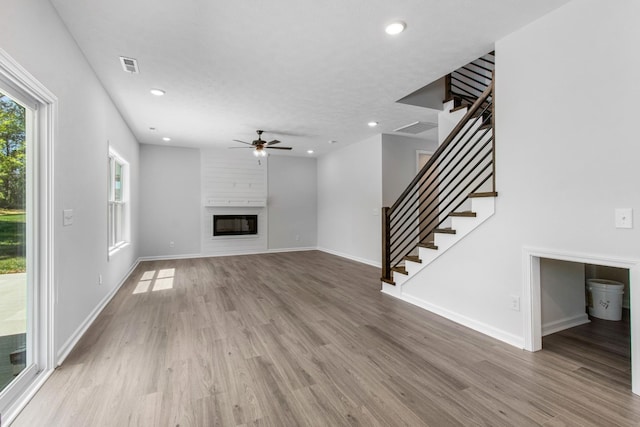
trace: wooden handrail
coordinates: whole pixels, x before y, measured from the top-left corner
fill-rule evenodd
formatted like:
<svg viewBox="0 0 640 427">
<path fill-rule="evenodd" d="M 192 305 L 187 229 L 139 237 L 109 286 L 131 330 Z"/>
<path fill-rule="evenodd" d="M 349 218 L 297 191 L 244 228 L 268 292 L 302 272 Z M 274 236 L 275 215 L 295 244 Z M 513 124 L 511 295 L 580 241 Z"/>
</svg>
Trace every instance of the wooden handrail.
<svg viewBox="0 0 640 427">
<path fill-rule="evenodd" d="M 389 214 L 391 214 L 407 196 L 408 194 L 412 192 L 413 187 L 418 184 L 425 174 L 441 154 L 458 135 L 466 125 L 469 120 L 473 118 L 475 114 L 485 101 L 491 96 L 493 89 L 493 80 L 482 95 L 469 109 L 463 118 L 454 128 L 443 142 L 434 153 L 429 160 L 414 178 L 392 206 L 389 208 Z"/>
<path fill-rule="evenodd" d="M 445 100 L 462 99 L 472 103 L 465 114 L 427 162 L 416 175 L 391 207 L 382 207 L 382 281 L 391 284 L 395 284 L 392 278 L 393 271 L 399 268 L 404 258 L 414 253 L 416 246 L 426 241 L 434 231 L 439 229 L 449 215 L 457 211 L 463 204 L 470 194 L 488 184 L 495 192 L 495 169 L 493 95 L 493 72 L 489 84 L 459 72 L 455 72 L 445 77 L 447 89 Z M 470 92 L 466 96 L 464 88 L 456 86 L 457 81 L 473 90 L 476 94 Z M 470 65 L 486 68 L 474 62 Z M 492 64 L 490 60 L 481 59 L 485 62 Z"/>
</svg>

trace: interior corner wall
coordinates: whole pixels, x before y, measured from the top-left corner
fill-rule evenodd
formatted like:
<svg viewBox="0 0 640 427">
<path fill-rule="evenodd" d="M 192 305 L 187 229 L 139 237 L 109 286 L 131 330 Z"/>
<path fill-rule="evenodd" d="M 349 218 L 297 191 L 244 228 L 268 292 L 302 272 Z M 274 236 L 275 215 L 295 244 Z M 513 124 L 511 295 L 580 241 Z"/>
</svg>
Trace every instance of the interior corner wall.
<svg viewBox="0 0 640 427">
<path fill-rule="evenodd" d="M 201 198 L 200 149 L 141 144 L 140 153 L 140 215 L 142 220 L 140 226 L 140 256 L 145 257 L 164 257 L 194 255 L 200 254 L 200 220 Z"/>
<path fill-rule="evenodd" d="M 543 336 L 581 324 L 588 323 L 588 317 L 586 313 L 585 280 L 585 266 L 581 263 L 541 258 L 540 263 L 541 312 L 542 330 Z"/>
<path fill-rule="evenodd" d="M 268 250 L 280 250 L 317 247 L 317 160 L 313 158 L 278 156 L 269 156 L 268 163 L 268 198 L 267 202 L 268 216 Z"/>
<path fill-rule="evenodd" d="M 390 207 L 397 199 L 416 175 L 417 171 L 417 151 L 421 150 L 433 153 L 438 147 L 438 142 L 434 140 L 427 140 L 396 135 L 386 134 L 382 134 L 382 141 L 381 145 L 382 149 L 381 159 L 382 163 L 382 200 L 383 206 Z"/>
<path fill-rule="evenodd" d="M 58 98 L 58 111 L 53 151 L 54 161 L 54 282 L 57 298 L 55 309 L 55 351 L 58 356 L 77 338 L 95 311 L 122 281 L 138 257 L 138 144 L 75 42 L 58 16 L 50 2 L 37 0 L 7 0 L 2 3 L 3 22 L 0 28 L 0 47 L 37 79 Z M 132 243 L 107 260 L 107 186 L 108 178 L 107 161 L 109 144 L 130 164 L 131 194 L 131 225 Z M 73 225 L 63 227 L 62 214 L 64 209 L 74 209 Z M 99 275 L 102 275 L 103 283 L 99 285 Z"/>
<path fill-rule="evenodd" d="M 381 226 L 382 184 L 381 135 L 377 135 L 363 141 L 355 143 L 318 158 L 318 247 L 322 250 L 377 266 L 381 264 Z"/>
<path fill-rule="evenodd" d="M 640 96 L 636 73 L 640 65 L 640 54 L 636 46 L 640 36 L 640 2 L 628 0 L 614 3 L 597 0 L 571 2 L 498 41 L 496 45 L 495 109 L 497 198 L 494 216 L 419 274 L 413 296 L 464 318 L 490 334 L 516 345 L 522 345 L 524 338 L 522 313 L 510 309 L 511 296 L 522 296 L 524 276 L 529 268 L 523 269 L 523 247 L 530 247 L 568 253 L 597 254 L 604 258 L 638 259 L 637 243 L 640 239 L 640 194 L 638 190 L 640 147 L 637 143 L 637 100 Z M 634 229 L 615 229 L 614 210 L 617 206 L 634 208 Z"/>
</svg>

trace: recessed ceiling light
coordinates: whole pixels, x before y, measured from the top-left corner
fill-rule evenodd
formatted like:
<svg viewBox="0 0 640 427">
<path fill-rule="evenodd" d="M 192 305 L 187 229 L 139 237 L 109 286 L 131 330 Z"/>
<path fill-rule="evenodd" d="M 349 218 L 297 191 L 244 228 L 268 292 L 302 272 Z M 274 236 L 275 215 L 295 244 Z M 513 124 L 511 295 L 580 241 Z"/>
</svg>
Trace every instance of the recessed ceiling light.
<svg viewBox="0 0 640 427">
<path fill-rule="evenodd" d="M 166 93 L 165 91 L 160 89 L 155 88 L 150 90 L 150 93 L 156 96 L 162 96 Z"/>
<path fill-rule="evenodd" d="M 152 131 L 156 131 L 156 128 L 154 127 L 149 127 L 149 130 Z"/>
<path fill-rule="evenodd" d="M 307 150 L 308 155 L 309 154 L 313 154 L 314 152 L 314 151 L 310 149 L 311 150 Z"/>
<path fill-rule="evenodd" d="M 378 122 L 374 121 L 370 121 L 368 124 L 369 127 L 374 127 L 378 125 Z"/>
<path fill-rule="evenodd" d="M 338 142 L 335 140 L 329 140 L 328 143 L 330 144 L 334 144 Z"/>
<path fill-rule="evenodd" d="M 169 137 L 163 137 L 162 140 L 166 142 L 172 141 L 171 140 L 171 138 Z"/>
<path fill-rule="evenodd" d="M 397 21 L 390 24 L 385 28 L 385 32 L 390 35 L 396 35 L 402 32 L 406 29 L 406 25 L 405 23 L 401 21 Z"/>
</svg>

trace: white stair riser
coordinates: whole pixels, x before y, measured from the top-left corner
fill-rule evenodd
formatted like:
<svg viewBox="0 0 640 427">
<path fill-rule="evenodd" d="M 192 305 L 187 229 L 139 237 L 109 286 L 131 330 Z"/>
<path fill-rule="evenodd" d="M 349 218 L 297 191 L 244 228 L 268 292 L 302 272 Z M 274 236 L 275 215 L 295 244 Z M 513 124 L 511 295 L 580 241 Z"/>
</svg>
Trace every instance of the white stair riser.
<svg viewBox="0 0 640 427">
<path fill-rule="evenodd" d="M 393 271 L 393 280 L 396 284 L 396 286 L 400 286 L 407 280 L 409 276 L 398 272 Z"/>
<path fill-rule="evenodd" d="M 416 273 L 417 272 L 422 269 L 422 263 L 414 262 L 409 260 L 405 260 L 405 268 L 409 274 L 409 276 Z"/>
</svg>

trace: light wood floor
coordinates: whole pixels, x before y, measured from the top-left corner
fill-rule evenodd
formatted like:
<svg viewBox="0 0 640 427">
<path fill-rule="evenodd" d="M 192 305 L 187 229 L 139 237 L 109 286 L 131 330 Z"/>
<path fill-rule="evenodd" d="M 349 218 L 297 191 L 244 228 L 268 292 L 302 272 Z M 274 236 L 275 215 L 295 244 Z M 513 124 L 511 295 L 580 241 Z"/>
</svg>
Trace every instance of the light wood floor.
<svg viewBox="0 0 640 427">
<path fill-rule="evenodd" d="M 599 370 L 594 370 L 589 348 L 577 356 L 548 340 L 544 344 L 550 348 L 534 354 L 519 350 L 380 293 L 378 269 L 316 251 L 307 252 L 152 262 L 141 264 L 70 355 L 21 414 L 13 426 L 273 426 L 453 426 L 460 425 L 515 426 L 638 425 L 640 421 L 640 398 L 631 394 L 629 381 L 608 373 L 609 359 L 597 355 Z"/>
</svg>

